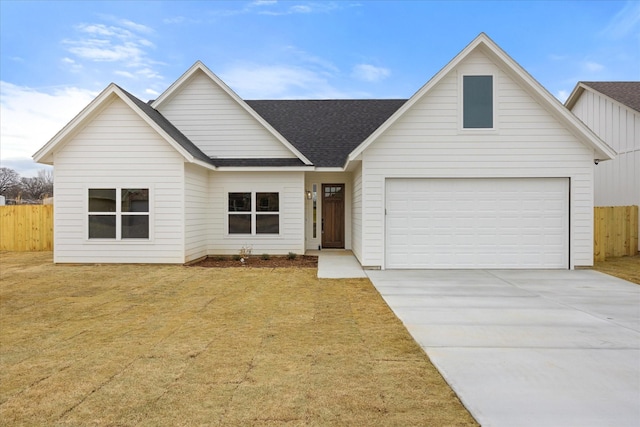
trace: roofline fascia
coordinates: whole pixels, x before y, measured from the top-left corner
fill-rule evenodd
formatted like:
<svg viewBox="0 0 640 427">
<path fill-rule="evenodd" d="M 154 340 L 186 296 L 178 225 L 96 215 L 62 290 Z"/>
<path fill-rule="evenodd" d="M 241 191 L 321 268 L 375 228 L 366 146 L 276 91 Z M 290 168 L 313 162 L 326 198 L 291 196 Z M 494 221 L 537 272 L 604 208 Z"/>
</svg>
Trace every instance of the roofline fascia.
<svg viewBox="0 0 640 427">
<path fill-rule="evenodd" d="M 571 110 L 575 105 L 586 88 L 584 84 L 582 82 L 578 82 L 575 86 L 568 98 L 565 100 L 564 105 L 567 109 L 571 111 Z"/>
<path fill-rule="evenodd" d="M 315 168 L 316 173 L 317 172 L 331 173 L 334 172 L 346 172 L 346 167 L 319 167 Z"/>
<path fill-rule="evenodd" d="M 215 169 L 220 172 L 284 172 L 301 172 L 314 171 L 315 167 L 312 165 L 308 166 L 296 166 L 292 167 L 284 166 L 245 166 L 247 167 L 239 166 L 216 166 Z"/>
<path fill-rule="evenodd" d="M 216 170 L 217 168 L 215 165 L 208 163 L 196 158 L 194 158 L 192 162 L 189 162 L 194 164 L 205 168 L 211 170 Z"/>
<path fill-rule="evenodd" d="M 252 108 L 234 91 L 221 79 L 206 66 L 202 61 L 198 60 L 172 84 L 155 100 L 150 105 L 156 109 L 164 102 L 171 97 L 176 90 L 180 87 L 199 70 L 203 72 L 235 101 L 291 152 L 304 163 L 311 166 L 313 163 L 296 148 Z"/>
</svg>

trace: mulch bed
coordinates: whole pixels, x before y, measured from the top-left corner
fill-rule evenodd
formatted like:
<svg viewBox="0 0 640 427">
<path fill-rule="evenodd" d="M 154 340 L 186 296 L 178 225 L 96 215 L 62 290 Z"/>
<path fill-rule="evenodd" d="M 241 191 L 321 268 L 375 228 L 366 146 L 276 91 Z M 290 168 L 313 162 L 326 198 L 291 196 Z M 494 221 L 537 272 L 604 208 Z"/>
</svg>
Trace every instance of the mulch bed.
<svg viewBox="0 0 640 427">
<path fill-rule="evenodd" d="M 288 256 L 271 256 L 266 260 L 259 256 L 253 256 L 246 258 L 244 263 L 238 260 L 234 260 L 233 257 L 225 256 L 211 256 L 189 266 L 195 267 L 216 268 L 248 267 L 253 268 L 317 268 L 318 260 L 318 256 L 305 256 L 298 256 L 293 259 L 289 259 Z"/>
</svg>

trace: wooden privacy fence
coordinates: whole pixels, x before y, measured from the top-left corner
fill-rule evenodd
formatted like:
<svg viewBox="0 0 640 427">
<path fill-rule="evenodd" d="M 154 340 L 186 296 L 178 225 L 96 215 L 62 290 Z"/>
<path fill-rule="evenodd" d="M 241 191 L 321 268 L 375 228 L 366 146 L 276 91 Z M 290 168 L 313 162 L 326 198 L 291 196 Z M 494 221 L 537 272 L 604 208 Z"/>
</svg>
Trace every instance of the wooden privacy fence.
<svg viewBox="0 0 640 427">
<path fill-rule="evenodd" d="M 630 256 L 638 254 L 638 206 L 617 206 L 613 207 L 594 207 L 594 261 L 603 261 L 610 257 Z"/>
<path fill-rule="evenodd" d="M 53 248 L 53 205 L 14 205 L 12 206 L 0 206 L 0 250 L 15 251 L 51 251 Z"/>
<path fill-rule="evenodd" d="M 15 251 L 50 251 L 53 247 L 53 205 L 17 205 L 15 206 L 0 206 L 0 250 Z M 638 206 L 618 206 L 614 207 L 594 207 L 594 261 L 603 261 L 610 257 L 629 256 L 638 254 Z"/>
</svg>

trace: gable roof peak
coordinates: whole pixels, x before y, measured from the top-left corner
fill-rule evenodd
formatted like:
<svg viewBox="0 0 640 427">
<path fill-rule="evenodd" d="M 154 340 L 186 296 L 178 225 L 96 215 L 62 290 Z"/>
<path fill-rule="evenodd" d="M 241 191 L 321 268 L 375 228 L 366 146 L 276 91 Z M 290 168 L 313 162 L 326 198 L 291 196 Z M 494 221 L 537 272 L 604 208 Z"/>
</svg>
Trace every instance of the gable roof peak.
<svg viewBox="0 0 640 427">
<path fill-rule="evenodd" d="M 477 36 L 440 70 L 373 133 L 349 154 L 346 167 L 353 161 L 382 134 L 421 99 L 428 93 L 447 75 L 455 69 L 475 50 L 482 45 L 488 48 L 482 52 L 493 61 L 519 83 L 546 109 L 584 139 L 585 144 L 591 146 L 601 160 L 612 159 L 615 155 L 615 151 L 608 146 L 562 105 L 560 101 L 556 98 L 518 63 L 501 48 L 485 33 L 483 31 Z"/>
<path fill-rule="evenodd" d="M 640 112 L 640 81 L 580 81 L 576 86 L 567 100 L 564 104 L 571 110 L 584 90 L 586 88 L 599 93 L 623 105 L 636 111 Z"/>
<path fill-rule="evenodd" d="M 152 108 L 160 110 L 162 104 L 171 99 L 191 78 L 196 72 L 202 72 L 218 87 L 224 92 L 254 119 L 270 133 L 296 157 L 302 161 L 305 165 L 311 165 L 312 163 L 309 159 L 286 139 L 274 128 L 255 111 L 234 91 L 215 74 L 201 61 L 197 60 L 194 64 L 154 101 L 150 104 Z"/>
</svg>

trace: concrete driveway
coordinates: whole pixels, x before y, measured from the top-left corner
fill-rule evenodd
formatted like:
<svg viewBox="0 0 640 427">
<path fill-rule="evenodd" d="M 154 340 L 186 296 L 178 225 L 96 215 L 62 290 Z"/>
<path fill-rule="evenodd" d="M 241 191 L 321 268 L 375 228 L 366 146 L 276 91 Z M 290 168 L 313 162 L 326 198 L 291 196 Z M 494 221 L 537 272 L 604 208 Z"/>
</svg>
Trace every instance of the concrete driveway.
<svg viewBox="0 0 640 427">
<path fill-rule="evenodd" d="M 640 286 L 592 270 L 558 271 L 479 270 L 469 271 L 432 270 L 366 271 L 372 282 L 415 339 L 419 343 L 474 417 L 484 426 L 640 426 Z"/>
</svg>

